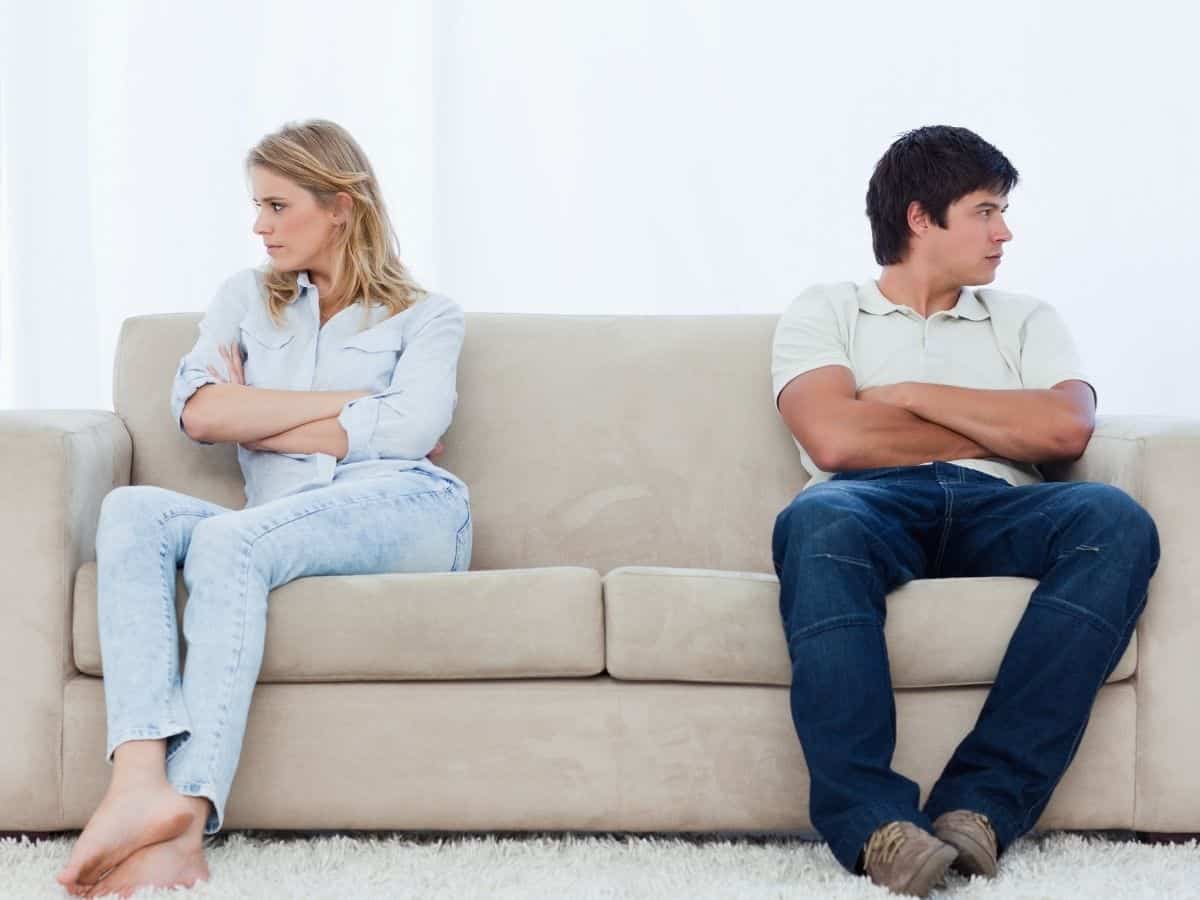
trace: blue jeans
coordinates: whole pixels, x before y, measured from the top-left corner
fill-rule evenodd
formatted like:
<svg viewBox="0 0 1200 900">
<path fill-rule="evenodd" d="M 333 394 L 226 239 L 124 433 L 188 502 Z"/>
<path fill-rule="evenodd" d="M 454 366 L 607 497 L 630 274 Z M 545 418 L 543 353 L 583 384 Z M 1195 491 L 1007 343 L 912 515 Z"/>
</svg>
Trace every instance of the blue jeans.
<svg viewBox="0 0 1200 900">
<path fill-rule="evenodd" d="M 468 496 L 463 486 L 415 468 L 375 478 L 333 484 L 236 511 L 186 495 L 151 486 L 121 486 L 107 495 L 102 505 L 97 540 L 99 630 L 103 662 L 110 762 L 116 746 L 130 740 L 167 739 L 167 779 L 181 794 L 208 798 L 215 810 L 206 823 L 206 834 L 219 830 L 239 758 L 250 701 L 262 661 L 269 591 L 297 578 L 314 575 L 460 571 L 469 567 L 472 533 Z M 175 606 L 176 570 L 181 562 L 189 595 L 184 618 L 186 665 L 181 673 Z"/>
<path fill-rule="evenodd" d="M 1119 489 L 1095 483 L 1051 483 L 1016 487 L 968 468 L 940 462 L 923 466 L 874 469 L 842 474 L 802 492 L 777 518 L 773 538 L 773 560 L 781 582 L 780 607 L 792 663 L 791 712 L 811 776 L 809 815 L 843 866 L 856 872 L 861 849 L 872 832 L 884 823 L 903 819 L 930 830 L 932 820 L 947 810 L 971 809 L 989 817 L 1002 850 L 1035 824 L 1076 751 L 1097 692 L 1122 655 L 1143 606 L 1160 551 L 1155 525 L 1144 509 Z M 895 708 L 883 630 L 886 594 L 914 578 L 1018 575 L 1041 580 L 1010 641 L 994 683 L 972 732 L 959 744 L 921 811 L 918 785 L 891 769 L 895 738 Z"/>
</svg>

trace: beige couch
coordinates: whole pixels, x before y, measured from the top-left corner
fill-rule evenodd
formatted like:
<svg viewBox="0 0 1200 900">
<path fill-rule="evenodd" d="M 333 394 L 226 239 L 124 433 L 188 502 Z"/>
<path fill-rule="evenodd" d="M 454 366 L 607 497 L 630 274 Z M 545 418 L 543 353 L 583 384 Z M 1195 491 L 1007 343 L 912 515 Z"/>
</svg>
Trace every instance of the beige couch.
<svg viewBox="0 0 1200 900">
<path fill-rule="evenodd" d="M 460 369 L 460 403 L 443 462 L 471 485 L 476 529 L 473 569 L 470 573 L 308 578 L 273 591 L 265 660 L 227 817 L 230 828 L 353 829 L 808 830 L 806 768 L 789 716 L 789 669 L 769 551 L 774 516 L 805 482 L 796 451 L 772 404 L 768 367 L 773 316 L 653 318 L 474 315 Z M 95 531 L 101 498 L 117 484 L 156 484 L 236 507 L 244 501 L 232 445 L 191 445 L 171 422 L 167 395 L 175 365 L 196 337 L 197 315 L 132 318 L 122 330 L 116 365 L 115 414 L 104 411 L 0 412 L 0 541 L 4 578 L 0 607 L 0 831 L 39 831 L 81 827 L 105 788 L 104 709 L 96 618 Z M 1124 417 L 1102 421 L 1084 458 L 1058 475 L 1116 483 L 1147 506 L 1161 529 L 1162 559 L 1136 639 L 1099 697 L 1079 754 L 1044 815 L 1042 826 L 1200 832 L 1200 702 L 1200 477 L 1200 422 Z M 892 595 L 887 631 L 898 701 L 898 768 L 928 788 L 978 710 L 1033 583 L 994 578 L 915 582 Z"/>
</svg>

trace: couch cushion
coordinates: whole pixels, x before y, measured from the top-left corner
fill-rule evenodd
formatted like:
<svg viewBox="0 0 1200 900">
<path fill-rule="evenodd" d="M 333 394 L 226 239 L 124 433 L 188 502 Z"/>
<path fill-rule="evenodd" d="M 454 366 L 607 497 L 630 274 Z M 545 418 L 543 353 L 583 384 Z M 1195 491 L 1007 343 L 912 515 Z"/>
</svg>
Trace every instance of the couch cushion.
<svg viewBox="0 0 1200 900">
<path fill-rule="evenodd" d="M 307 577 L 299 579 L 271 591 L 265 651 L 259 682 L 305 682 L 594 676 L 603 670 L 603 632 L 600 577 L 593 569 L 560 567 L 482 572 Z M 74 652 L 77 669 L 89 675 L 102 675 L 98 633 L 96 563 L 82 565 L 76 577 L 74 597 Z M 180 572 L 176 592 L 180 624 L 187 593 Z"/>
<path fill-rule="evenodd" d="M 611 571 L 604 579 L 607 669 L 615 679 L 790 685 L 791 667 L 778 609 L 778 580 L 771 575 L 688 569 L 628 567 Z M 1009 640 L 1037 582 L 1023 578 L 989 577 L 916 580 L 890 594 L 885 632 L 893 681 L 896 689 L 992 683 Z M 1136 634 L 1108 681 L 1120 681 L 1133 675 L 1137 660 Z"/>
</svg>

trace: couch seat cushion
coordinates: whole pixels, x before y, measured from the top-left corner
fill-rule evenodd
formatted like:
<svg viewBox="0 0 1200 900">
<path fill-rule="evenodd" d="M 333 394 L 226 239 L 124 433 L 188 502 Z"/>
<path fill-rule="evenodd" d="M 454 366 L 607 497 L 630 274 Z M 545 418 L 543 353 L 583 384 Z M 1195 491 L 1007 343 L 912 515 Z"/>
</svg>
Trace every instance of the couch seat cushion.
<svg viewBox="0 0 1200 900">
<path fill-rule="evenodd" d="M 603 670 L 603 631 L 600 575 L 592 569 L 566 567 L 455 573 L 303 577 L 270 592 L 267 635 L 260 682 L 318 682 L 595 676 Z M 102 675 L 98 630 L 96 564 L 84 564 L 77 574 L 74 595 L 74 655 L 77 668 L 86 675 Z M 176 592 L 180 624 L 187 593 L 179 573 Z"/>
<path fill-rule="evenodd" d="M 776 685 L 790 685 L 791 668 L 778 607 L 778 580 L 772 575 L 688 569 L 629 567 L 612 570 L 604 579 L 607 669 L 617 679 Z M 1023 578 L 987 577 L 981 578 L 916 580 L 890 594 L 885 632 L 893 683 L 897 689 L 992 684 L 1009 640 L 1037 583 Z M 1136 669 L 1136 633 L 1108 681 L 1128 679 Z"/>
</svg>

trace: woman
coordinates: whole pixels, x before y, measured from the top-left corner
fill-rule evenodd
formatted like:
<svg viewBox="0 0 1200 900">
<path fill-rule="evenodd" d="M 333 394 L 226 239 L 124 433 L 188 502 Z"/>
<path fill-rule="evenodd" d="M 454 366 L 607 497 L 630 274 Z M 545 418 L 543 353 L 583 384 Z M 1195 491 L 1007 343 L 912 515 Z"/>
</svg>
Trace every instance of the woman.
<svg viewBox="0 0 1200 900">
<path fill-rule="evenodd" d="M 182 360 L 174 382 L 172 412 L 187 436 L 200 443 L 236 442 L 248 500 L 245 510 L 235 510 L 152 486 L 118 487 L 103 502 L 97 538 L 99 618 L 112 778 L 106 794 L 57 879 L 74 894 L 130 893 L 142 886 L 189 886 L 208 877 L 202 838 L 220 829 L 263 652 L 268 591 L 299 577 L 326 574 L 455 571 L 467 568 L 472 547 L 468 489 L 428 459 L 451 420 L 464 321 L 458 305 L 418 289 L 398 258 L 393 234 L 371 165 L 350 135 L 332 122 L 309 121 L 267 136 L 249 153 L 247 165 L 258 212 L 254 227 L 272 260 L 266 269 L 241 272 L 224 283 L 201 323 L 198 342 Z M 174 606 L 175 570 L 182 563 L 189 594 L 184 623 L 188 657 L 181 678 Z"/>
</svg>

